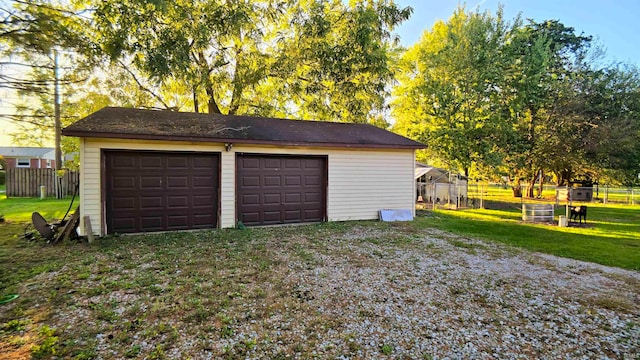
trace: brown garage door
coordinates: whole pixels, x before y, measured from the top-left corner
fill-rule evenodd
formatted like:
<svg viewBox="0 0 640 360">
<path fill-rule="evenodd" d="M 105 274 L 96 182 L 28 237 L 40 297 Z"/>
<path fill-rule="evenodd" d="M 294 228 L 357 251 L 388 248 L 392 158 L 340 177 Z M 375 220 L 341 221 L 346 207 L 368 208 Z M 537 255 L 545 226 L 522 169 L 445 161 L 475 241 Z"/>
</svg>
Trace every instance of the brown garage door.
<svg viewBox="0 0 640 360">
<path fill-rule="evenodd" d="M 326 212 L 326 157 L 302 156 L 281 156 L 246 154 L 238 154 L 237 159 L 237 207 L 238 219 L 246 225 L 261 225 L 315 222 L 324 221 Z"/>
<path fill-rule="evenodd" d="M 106 191 L 106 217 L 108 233 L 125 233 L 210 228 L 216 227 L 218 203 L 219 154 L 203 153 L 116 151 L 107 151 L 105 155 Z"/>
</svg>

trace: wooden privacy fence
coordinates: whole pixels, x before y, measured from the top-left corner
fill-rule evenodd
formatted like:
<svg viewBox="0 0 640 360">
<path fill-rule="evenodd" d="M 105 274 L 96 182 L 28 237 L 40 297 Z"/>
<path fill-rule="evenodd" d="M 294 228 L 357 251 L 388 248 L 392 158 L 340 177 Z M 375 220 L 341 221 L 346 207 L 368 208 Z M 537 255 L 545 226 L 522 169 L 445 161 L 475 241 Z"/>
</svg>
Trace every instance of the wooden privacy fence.
<svg viewBox="0 0 640 360">
<path fill-rule="evenodd" d="M 44 186 L 45 196 L 50 197 L 56 197 L 56 188 L 61 197 L 73 195 L 76 187 L 79 182 L 79 172 L 75 171 L 65 171 L 63 176 L 57 177 L 54 169 L 48 168 L 43 169 L 23 168 L 13 168 L 6 171 L 6 197 L 37 197 L 41 196 L 41 186 Z"/>
</svg>

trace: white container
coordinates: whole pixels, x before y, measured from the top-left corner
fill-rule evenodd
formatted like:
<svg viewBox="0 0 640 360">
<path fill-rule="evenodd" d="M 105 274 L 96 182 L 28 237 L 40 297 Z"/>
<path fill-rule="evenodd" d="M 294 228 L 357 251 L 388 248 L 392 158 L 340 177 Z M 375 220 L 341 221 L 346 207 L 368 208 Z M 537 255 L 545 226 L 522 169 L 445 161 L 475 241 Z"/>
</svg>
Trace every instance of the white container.
<svg viewBox="0 0 640 360">
<path fill-rule="evenodd" d="M 566 227 L 567 225 L 567 217 L 564 215 L 560 215 L 559 217 L 558 226 L 561 227 Z"/>
</svg>

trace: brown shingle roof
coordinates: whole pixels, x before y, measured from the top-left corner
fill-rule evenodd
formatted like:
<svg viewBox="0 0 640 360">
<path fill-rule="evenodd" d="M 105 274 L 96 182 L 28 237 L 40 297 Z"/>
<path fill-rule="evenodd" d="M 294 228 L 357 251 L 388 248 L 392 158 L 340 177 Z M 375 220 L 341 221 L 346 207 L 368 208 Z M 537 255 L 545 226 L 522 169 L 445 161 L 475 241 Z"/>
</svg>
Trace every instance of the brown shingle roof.
<svg viewBox="0 0 640 360">
<path fill-rule="evenodd" d="M 425 148 L 423 144 L 370 125 L 345 123 L 293 120 L 240 116 L 147 110 L 124 108 L 106 107 L 63 129 L 62 134 L 66 136 L 112 138 L 215 142 L 290 145 L 355 147 L 360 148 L 401 148 L 414 149 Z"/>
</svg>

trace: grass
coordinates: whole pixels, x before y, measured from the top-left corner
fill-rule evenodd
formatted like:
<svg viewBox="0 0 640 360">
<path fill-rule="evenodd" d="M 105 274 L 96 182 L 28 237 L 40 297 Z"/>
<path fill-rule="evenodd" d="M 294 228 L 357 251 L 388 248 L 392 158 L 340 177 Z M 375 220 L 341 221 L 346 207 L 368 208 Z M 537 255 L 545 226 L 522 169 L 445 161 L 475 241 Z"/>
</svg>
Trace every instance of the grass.
<svg viewBox="0 0 640 360">
<path fill-rule="evenodd" d="M 21 239 L 20 235 L 33 207 L 50 217 L 61 216 L 68 206 L 67 200 L 10 199 L 0 198 L 0 205 L 10 222 L 0 225 L 0 295 L 17 293 L 23 295 L 6 308 L 0 307 L 0 340 L 0 358 L 8 348 L 15 358 L 59 358 L 90 359 L 99 355 L 98 339 L 108 339 L 109 349 L 117 349 L 112 358 L 171 358 L 169 351 L 177 346 L 179 338 L 190 338 L 203 351 L 209 351 L 217 344 L 227 344 L 219 357 L 231 359 L 251 357 L 256 348 L 279 342 L 284 353 L 272 353 L 272 358 L 306 357 L 316 345 L 309 338 L 296 340 L 295 334 L 282 331 L 282 337 L 255 340 L 249 333 L 242 342 L 227 343 L 228 339 L 237 338 L 240 325 L 280 316 L 279 324 L 295 323 L 296 313 L 310 317 L 306 330 L 310 334 L 327 334 L 342 325 L 338 320 L 325 316 L 315 308 L 304 305 L 314 297 L 303 284 L 287 284 L 287 270 L 311 271 L 321 262 L 324 254 L 335 256 L 353 256 L 350 251 L 325 240 L 344 235 L 349 243 L 380 247 L 371 258 L 353 257 L 350 261 L 383 263 L 387 257 L 393 257 L 395 247 L 416 247 L 414 239 L 423 235 L 426 229 L 435 228 L 462 235 L 604 264 L 639 270 L 640 213 L 636 207 L 595 206 L 589 209 L 589 220 L 593 228 L 559 228 L 551 226 L 521 224 L 518 209 L 490 210 L 440 211 L 421 216 L 411 223 L 352 222 L 291 227 L 238 230 L 231 229 L 106 237 L 91 245 L 70 243 L 53 246 Z M 344 342 L 326 356 L 335 358 L 344 354 L 356 357 L 360 344 L 345 337 Z M 398 343 L 380 343 L 378 357 L 393 356 Z M 444 235 L 452 245 L 474 251 L 477 245 L 469 244 L 461 238 Z M 619 308 L 627 305 L 614 298 L 601 300 L 600 307 Z M 63 308 L 66 314 L 76 312 L 86 317 L 78 322 L 72 317 L 58 318 Z M 287 254 L 289 261 L 283 262 L 279 254 Z"/>
<path fill-rule="evenodd" d="M 475 209 L 460 211 L 438 210 L 433 216 L 417 219 L 417 227 L 432 227 L 464 236 L 478 238 L 549 254 L 633 270 L 640 270 L 640 206 L 603 205 L 591 204 L 588 210 L 589 227 L 560 227 L 553 225 L 521 223 L 521 211 L 515 205 L 503 210 Z M 556 209 L 556 215 L 565 214 L 564 206 Z"/>
<path fill-rule="evenodd" d="M 480 198 L 480 192 L 483 192 L 483 196 L 485 200 L 492 200 L 508 202 L 534 202 L 538 200 L 526 199 L 514 199 L 511 187 L 504 187 L 500 185 L 492 184 L 479 184 L 477 185 L 473 182 L 469 182 L 468 193 L 470 197 Z M 593 198 L 601 202 L 606 198 L 609 203 L 628 204 L 632 203 L 636 204 L 640 203 L 640 190 L 636 188 L 615 187 L 609 188 L 602 186 L 597 189 L 593 188 Z M 556 193 L 556 187 L 552 185 L 545 185 L 544 189 L 541 195 L 548 201 L 554 201 Z"/>
<path fill-rule="evenodd" d="M 7 198 L 5 194 L 0 194 L 0 214 L 3 214 L 6 221 L 8 222 L 23 223 L 30 222 L 32 213 L 36 211 L 40 213 L 48 221 L 55 219 L 60 220 L 64 215 L 71 201 L 71 196 L 64 199 L 46 198 L 42 200 L 38 198 Z M 79 198 L 74 199 L 74 206 L 79 205 Z"/>
<path fill-rule="evenodd" d="M 223 341 L 235 334 L 236 323 L 300 307 L 301 298 L 276 272 L 288 265 L 279 263 L 276 249 L 270 244 L 285 247 L 303 263 L 313 260 L 307 252 L 301 250 L 297 239 L 328 235 L 346 231 L 350 224 L 322 224 L 314 226 L 271 229 L 249 229 L 244 231 L 231 229 L 104 238 L 94 245 L 69 243 L 58 246 L 48 246 L 38 242 L 28 242 L 17 236 L 23 227 L 20 223 L 0 224 L 0 295 L 16 293 L 24 295 L 15 300 L 10 312 L 0 308 L 0 339 L 14 339 L 6 342 L 0 340 L 0 358 L 7 349 L 14 358 L 95 358 L 96 336 L 107 337 L 123 351 L 118 357 L 170 358 L 165 352 L 178 338 L 186 336 L 201 340 L 204 347 L 212 346 L 211 341 Z M 82 323 L 62 331 L 52 323 L 51 311 L 58 308 L 75 309 L 91 315 L 91 324 Z M 226 358 L 244 358 L 256 345 L 251 338 L 225 350 Z M 194 332 L 179 331 L 172 324 L 186 322 Z M 140 343 L 159 343 L 152 349 L 141 348 Z M 271 304 L 264 308 L 251 307 L 255 302 Z"/>
</svg>

